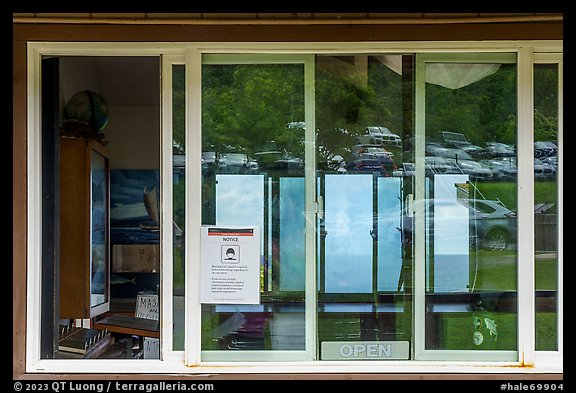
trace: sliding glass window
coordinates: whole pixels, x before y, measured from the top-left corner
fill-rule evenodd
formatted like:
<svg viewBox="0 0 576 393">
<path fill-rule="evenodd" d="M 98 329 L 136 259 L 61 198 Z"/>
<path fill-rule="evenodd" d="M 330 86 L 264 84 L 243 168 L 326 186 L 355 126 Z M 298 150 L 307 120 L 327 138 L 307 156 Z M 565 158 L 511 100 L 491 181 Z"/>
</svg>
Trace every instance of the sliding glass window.
<svg viewBox="0 0 576 393">
<path fill-rule="evenodd" d="M 534 245 L 535 253 L 534 257 L 536 301 L 536 351 L 557 351 L 559 346 L 558 294 L 559 276 L 559 225 L 559 174 L 562 169 L 559 165 L 559 151 L 558 147 L 559 137 L 559 63 L 534 64 Z"/>
<path fill-rule="evenodd" d="M 259 60 L 255 57 L 232 57 L 228 60 L 213 56 L 205 56 L 202 67 L 202 229 L 201 284 L 202 319 L 201 330 L 202 360 L 227 360 L 236 356 L 242 359 L 263 360 L 297 356 L 301 358 L 306 350 L 306 276 L 305 131 L 305 64 L 288 57 L 284 60 Z"/>
</svg>

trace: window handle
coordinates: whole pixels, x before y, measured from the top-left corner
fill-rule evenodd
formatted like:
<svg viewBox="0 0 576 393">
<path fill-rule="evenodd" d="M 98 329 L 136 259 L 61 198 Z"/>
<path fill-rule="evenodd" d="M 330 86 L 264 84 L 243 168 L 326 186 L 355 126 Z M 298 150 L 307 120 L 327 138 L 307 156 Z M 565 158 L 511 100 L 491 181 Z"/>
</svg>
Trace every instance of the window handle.
<svg viewBox="0 0 576 393">
<path fill-rule="evenodd" d="M 413 203 L 414 198 L 413 194 L 408 194 L 405 199 L 405 206 L 406 216 L 408 217 L 412 217 L 414 216 Z"/>
<path fill-rule="evenodd" d="M 317 217 L 319 220 L 323 220 L 324 218 L 324 201 L 322 196 L 320 194 L 317 198 L 316 205 L 317 212 L 316 210 Z"/>
</svg>

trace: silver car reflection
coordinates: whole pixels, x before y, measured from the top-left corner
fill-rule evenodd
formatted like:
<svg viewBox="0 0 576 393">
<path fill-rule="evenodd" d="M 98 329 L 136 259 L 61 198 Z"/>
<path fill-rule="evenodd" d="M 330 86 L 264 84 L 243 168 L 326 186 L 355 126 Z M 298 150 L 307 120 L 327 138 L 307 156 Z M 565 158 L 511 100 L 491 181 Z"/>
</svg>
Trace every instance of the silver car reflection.
<svg viewBox="0 0 576 393">
<path fill-rule="evenodd" d="M 425 207 L 427 214 L 426 220 L 428 227 L 432 235 L 434 230 L 434 209 L 436 205 L 444 207 L 461 205 L 468 209 L 466 216 L 451 217 L 449 218 L 459 222 L 464 221 L 468 222 L 470 234 L 469 245 L 471 246 L 493 251 L 501 251 L 515 248 L 517 235 L 517 220 L 516 213 L 509 209 L 497 200 L 471 199 L 465 198 L 449 199 L 442 198 L 438 199 L 429 199 L 418 201 L 422 204 L 420 208 Z M 408 240 L 412 240 L 413 222 L 413 216 L 408 214 L 403 214 L 403 228 L 398 228 L 403 230 L 404 235 Z"/>
</svg>

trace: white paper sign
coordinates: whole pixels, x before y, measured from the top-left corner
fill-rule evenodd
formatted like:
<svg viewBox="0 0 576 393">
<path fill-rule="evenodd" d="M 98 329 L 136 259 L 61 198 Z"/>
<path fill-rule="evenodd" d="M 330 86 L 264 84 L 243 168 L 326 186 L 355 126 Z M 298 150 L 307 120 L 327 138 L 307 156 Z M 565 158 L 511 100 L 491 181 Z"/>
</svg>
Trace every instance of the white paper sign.
<svg viewBox="0 0 576 393">
<path fill-rule="evenodd" d="M 220 304 L 260 304 L 260 232 L 259 227 L 201 227 L 201 303 Z"/>
<path fill-rule="evenodd" d="M 142 318 L 146 319 L 159 320 L 159 304 L 158 295 L 156 294 L 144 295 L 146 294 L 138 294 L 136 301 L 136 317 Z"/>
<path fill-rule="evenodd" d="M 138 317 L 146 319 L 159 320 L 159 302 L 158 295 L 150 295 L 138 294 L 136 302 L 136 317 Z M 157 338 L 144 337 L 143 343 L 144 345 L 144 351 L 143 355 L 144 359 L 159 359 L 159 339 Z"/>
</svg>

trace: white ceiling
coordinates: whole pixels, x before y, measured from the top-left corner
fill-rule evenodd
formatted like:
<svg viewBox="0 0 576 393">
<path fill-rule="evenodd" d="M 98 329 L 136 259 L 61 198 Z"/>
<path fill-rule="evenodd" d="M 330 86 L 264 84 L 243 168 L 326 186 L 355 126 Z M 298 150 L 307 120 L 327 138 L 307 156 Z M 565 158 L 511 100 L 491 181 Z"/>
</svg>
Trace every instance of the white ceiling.
<svg viewBox="0 0 576 393">
<path fill-rule="evenodd" d="M 94 64 L 100 90 L 109 105 L 114 106 L 156 106 L 160 105 L 160 59 L 157 57 L 94 57 Z"/>
<path fill-rule="evenodd" d="M 94 56 L 65 56 L 60 58 L 60 76 L 62 97 L 66 101 L 74 94 L 83 90 L 92 90 L 102 95 L 109 106 L 160 106 L 160 59 L 156 57 L 114 57 L 108 56 L 104 57 Z"/>
</svg>

